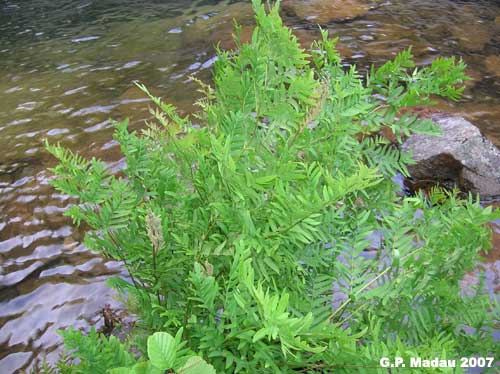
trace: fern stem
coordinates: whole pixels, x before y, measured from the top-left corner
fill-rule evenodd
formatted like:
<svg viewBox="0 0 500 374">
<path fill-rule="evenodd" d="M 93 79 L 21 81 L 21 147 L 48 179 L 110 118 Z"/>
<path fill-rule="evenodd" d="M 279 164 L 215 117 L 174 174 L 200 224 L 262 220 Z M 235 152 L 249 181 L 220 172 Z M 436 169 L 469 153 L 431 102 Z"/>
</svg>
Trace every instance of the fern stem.
<svg viewBox="0 0 500 374">
<path fill-rule="evenodd" d="M 374 278 L 368 282 L 360 289 L 353 296 L 357 296 L 367 288 L 369 287 L 393 268 L 393 266 L 391 265 L 385 269 Z M 352 298 L 348 298 L 331 314 L 327 320 L 331 320 L 352 301 Z M 403 257 L 403 260 L 413 255 L 425 247 L 420 247 Z"/>
<path fill-rule="evenodd" d="M 126 259 L 121 253 L 119 249 L 120 246 L 117 239 L 112 231 L 108 231 L 108 234 L 110 238 L 113 243 L 117 248 L 117 255 L 118 253 L 120 259 L 123 263 L 128 272 L 131 279 L 133 283 L 135 288 L 139 289 L 142 287 L 143 289 L 143 284 L 139 285 L 139 283 L 135 278 L 131 269 L 130 265 Z"/>
</svg>

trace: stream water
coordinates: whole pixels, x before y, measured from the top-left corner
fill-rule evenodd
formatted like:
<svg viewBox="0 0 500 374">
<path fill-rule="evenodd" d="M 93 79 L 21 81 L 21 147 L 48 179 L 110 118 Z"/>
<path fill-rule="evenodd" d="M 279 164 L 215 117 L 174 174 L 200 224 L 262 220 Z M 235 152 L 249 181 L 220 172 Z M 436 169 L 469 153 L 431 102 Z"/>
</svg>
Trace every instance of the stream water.
<svg viewBox="0 0 500 374">
<path fill-rule="evenodd" d="M 71 202 L 67 197 L 56 193 L 48 184 L 50 176 L 46 169 L 55 163 L 43 149 L 43 139 L 60 143 L 86 156 L 96 156 L 108 161 L 111 168 L 119 168 L 120 160 L 117 144 L 113 140 L 109 118 L 119 119 L 130 118 L 133 126 L 140 127 L 148 114 L 148 101 L 132 83 L 137 79 L 185 113 L 192 112 L 196 87 L 186 79 L 190 74 L 209 82 L 215 55 L 214 44 L 220 41 L 223 48 L 231 48 L 232 19 L 236 18 L 243 27 L 243 37 L 249 37 L 253 22 L 253 15 L 249 2 L 206 0 L 195 1 L 181 0 L 5 0 L 0 3 L 0 185 L 0 374 L 18 373 L 30 367 L 37 358 L 47 354 L 49 360 L 56 359 L 60 340 L 56 330 L 70 325 L 79 328 L 102 324 L 99 311 L 107 304 L 118 305 L 105 283 L 108 276 L 122 273 L 120 265 L 89 252 L 81 244 L 82 235 L 62 214 Z M 331 34 L 340 36 L 339 48 L 347 63 L 356 63 L 362 72 L 373 63 L 379 64 L 411 44 L 418 63 L 424 64 L 441 55 L 462 57 L 469 66 L 468 73 L 473 79 L 468 82 L 464 98 L 458 103 L 439 102 L 440 110 L 461 114 L 477 124 L 492 141 L 500 147 L 500 5 L 499 1 L 405 0 L 372 1 L 358 0 L 283 0 L 282 14 L 286 23 L 293 28 L 301 43 L 308 44 L 319 35 L 317 22 L 330 29 Z M 488 283 L 492 292 L 498 292 L 500 281 L 500 236 L 495 236 L 496 250 L 487 258 Z M 493 228 L 500 235 L 500 223 Z"/>
</svg>

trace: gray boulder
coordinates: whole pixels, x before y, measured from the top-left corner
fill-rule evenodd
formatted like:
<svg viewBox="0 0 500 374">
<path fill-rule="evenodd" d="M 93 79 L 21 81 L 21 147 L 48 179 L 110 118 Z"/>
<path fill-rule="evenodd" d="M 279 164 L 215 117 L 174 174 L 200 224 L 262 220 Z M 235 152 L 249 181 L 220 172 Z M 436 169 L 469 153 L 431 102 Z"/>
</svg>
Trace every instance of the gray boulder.
<svg viewBox="0 0 500 374">
<path fill-rule="evenodd" d="M 500 197 L 500 152 L 498 148 L 481 134 L 478 128 L 461 117 L 439 116 L 432 120 L 442 128 L 443 135 L 439 137 L 423 135 L 413 135 L 403 144 L 402 149 L 406 151 L 411 150 L 416 164 L 409 167 L 410 174 L 417 180 L 430 180 L 442 183 L 446 185 L 455 184 L 462 190 L 467 192 L 478 193 L 484 198 L 491 198 Z"/>
</svg>

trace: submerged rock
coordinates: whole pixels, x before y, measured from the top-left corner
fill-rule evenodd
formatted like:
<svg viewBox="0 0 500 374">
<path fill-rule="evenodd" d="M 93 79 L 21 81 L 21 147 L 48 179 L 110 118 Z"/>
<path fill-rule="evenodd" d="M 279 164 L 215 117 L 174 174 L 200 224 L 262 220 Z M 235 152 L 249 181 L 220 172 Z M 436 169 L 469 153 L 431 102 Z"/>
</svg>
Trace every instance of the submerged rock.
<svg viewBox="0 0 500 374">
<path fill-rule="evenodd" d="M 292 30 L 293 34 L 297 37 L 297 40 L 302 48 L 306 50 L 310 49 L 313 42 L 321 39 L 320 32 L 316 29 L 305 29 L 297 28 Z M 354 53 L 354 51 L 343 42 L 338 40 L 335 46 L 335 48 L 339 53 L 342 58 L 351 58 Z"/>
<path fill-rule="evenodd" d="M 346 20 L 355 18 L 366 14 L 370 8 L 368 4 L 362 1 L 356 0 L 308 0 L 304 1 L 296 0 L 284 0 L 282 3 L 282 9 L 286 12 L 294 13 L 298 17 L 315 23 L 324 24 L 336 20 Z"/>
<path fill-rule="evenodd" d="M 491 198 L 500 197 L 500 152 L 498 148 L 481 134 L 478 128 L 471 123 L 460 117 L 440 116 L 432 119 L 441 127 L 443 134 L 439 137 L 423 135 L 412 135 L 403 145 L 403 150 L 412 152 L 416 164 L 409 167 L 409 171 L 413 178 L 420 180 L 431 180 L 446 185 L 454 184 L 462 190 L 467 192 L 478 193 L 484 198 Z"/>
<path fill-rule="evenodd" d="M 500 77 L 500 55 L 490 55 L 492 56 L 488 56 L 485 60 L 485 65 L 487 70 L 492 74 L 498 77 Z"/>
<path fill-rule="evenodd" d="M 451 27 L 451 33 L 453 37 L 457 39 L 459 45 L 466 50 L 478 52 L 483 50 L 488 42 L 492 39 L 493 34 L 491 29 L 484 25 L 479 23 L 475 23 L 473 24 L 463 21 Z"/>
<path fill-rule="evenodd" d="M 247 42 L 251 40 L 251 36 L 254 28 L 254 21 L 252 16 L 248 16 L 253 14 L 252 7 L 249 2 L 238 2 L 225 6 L 220 12 L 214 12 L 193 18 L 186 26 L 183 35 L 182 40 L 184 44 L 190 47 L 202 45 L 214 46 L 220 43 L 221 49 L 232 49 L 235 47 L 232 36 L 235 31 L 233 21 L 236 21 L 241 27 L 241 38 L 242 42 Z"/>
</svg>

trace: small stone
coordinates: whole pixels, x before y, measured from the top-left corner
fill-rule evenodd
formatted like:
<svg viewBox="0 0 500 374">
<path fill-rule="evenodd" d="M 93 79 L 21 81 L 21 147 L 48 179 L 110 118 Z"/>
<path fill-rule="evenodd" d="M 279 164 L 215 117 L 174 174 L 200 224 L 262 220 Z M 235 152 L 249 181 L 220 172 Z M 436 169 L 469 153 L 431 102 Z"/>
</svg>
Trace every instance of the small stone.
<svg viewBox="0 0 500 374">
<path fill-rule="evenodd" d="M 439 137 L 417 134 L 411 136 L 403 145 L 402 150 L 407 151 L 412 151 L 416 163 L 408 168 L 412 177 L 418 180 L 433 180 L 445 185 L 451 182 L 466 192 L 478 193 L 483 197 L 500 197 L 500 152 L 497 147 L 481 134 L 478 128 L 461 117 L 435 116 L 432 120 L 441 127 L 443 134 Z"/>
<path fill-rule="evenodd" d="M 374 37 L 371 35 L 361 35 L 360 38 L 361 40 L 366 41 L 370 41 L 374 40 Z"/>
</svg>

